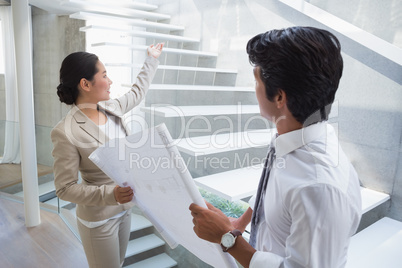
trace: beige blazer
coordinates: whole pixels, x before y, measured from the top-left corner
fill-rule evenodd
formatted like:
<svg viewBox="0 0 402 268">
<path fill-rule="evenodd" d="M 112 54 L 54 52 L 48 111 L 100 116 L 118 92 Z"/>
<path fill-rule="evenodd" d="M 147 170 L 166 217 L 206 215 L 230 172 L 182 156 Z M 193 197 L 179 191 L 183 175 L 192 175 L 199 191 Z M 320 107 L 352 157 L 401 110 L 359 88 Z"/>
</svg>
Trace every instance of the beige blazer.
<svg viewBox="0 0 402 268">
<path fill-rule="evenodd" d="M 132 203 L 118 204 L 115 199 L 113 190 L 116 184 L 93 163 L 88 157 L 93 151 L 109 140 L 103 131 L 92 121 L 74 104 L 68 113 L 54 128 L 51 133 L 51 137 L 54 147 L 52 153 L 54 160 L 54 180 L 57 196 L 64 200 L 72 202 L 77 204 L 76 212 L 78 217 L 87 221 L 98 221 L 110 218 L 115 215 L 132 207 Z M 120 98 L 103 102 L 98 104 L 98 109 L 102 110 L 110 116 L 116 116 L 120 119 L 128 136 L 128 129 L 121 117 L 140 103 L 144 98 L 157 69 L 159 62 L 157 59 L 148 56 L 130 91 Z M 78 170 L 81 174 L 82 182 L 78 184 Z"/>
</svg>

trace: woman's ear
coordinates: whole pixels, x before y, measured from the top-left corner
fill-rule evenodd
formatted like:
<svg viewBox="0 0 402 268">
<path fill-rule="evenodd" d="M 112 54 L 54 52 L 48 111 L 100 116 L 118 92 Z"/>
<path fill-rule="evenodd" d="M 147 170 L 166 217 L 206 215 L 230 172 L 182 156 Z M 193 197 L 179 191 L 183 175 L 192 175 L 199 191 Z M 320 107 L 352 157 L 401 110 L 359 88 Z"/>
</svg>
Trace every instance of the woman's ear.
<svg viewBox="0 0 402 268">
<path fill-rule="evenodd" d="M 286 103 L 287 101 L 286 92 L 281 89 L 280 90 L 279 88 L 278 93 L 275 97 L 275 102 L 278 109 L 282 108 Z"/>
<path fill-rule="evenodd" d="M 90 83 L 87 79 L 83 78 L 80 81 L 79 86 L 80 86 L 82 90 L 87 91 L 91 90 L 90 89 Z"/>
</svg>

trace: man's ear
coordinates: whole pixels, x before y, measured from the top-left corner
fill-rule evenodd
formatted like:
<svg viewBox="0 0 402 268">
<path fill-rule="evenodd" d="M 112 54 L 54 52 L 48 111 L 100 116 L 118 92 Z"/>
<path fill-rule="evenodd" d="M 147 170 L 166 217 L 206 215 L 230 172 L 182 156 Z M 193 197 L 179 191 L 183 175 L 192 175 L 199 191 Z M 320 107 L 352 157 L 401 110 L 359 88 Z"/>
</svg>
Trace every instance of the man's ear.
<svg viewBox="0 0 402 268">
<path fill-rule="evenodd" d="M 80 86 L 82 90 L 87 91 L 91 90 L 90 89 L 90 83 L 87 79 L 83 78 L 80 81 L 79 86 Z"/>
<path fill-rule="evenodd" d="M 275 102 L 278 109 L 282 108 L 285 104 L 286 104 L 287 100 L 286 92 L 281 89 L 280 90 L 279 88 L 278 93 L 275 97 Z"/>
</svg>

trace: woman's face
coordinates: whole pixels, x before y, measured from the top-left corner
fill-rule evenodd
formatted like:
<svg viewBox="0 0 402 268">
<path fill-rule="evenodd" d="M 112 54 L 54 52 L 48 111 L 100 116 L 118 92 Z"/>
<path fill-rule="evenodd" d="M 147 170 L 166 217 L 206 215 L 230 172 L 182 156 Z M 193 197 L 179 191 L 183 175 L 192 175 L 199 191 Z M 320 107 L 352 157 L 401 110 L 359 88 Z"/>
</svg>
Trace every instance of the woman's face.
<svg viewBox="0 0 402 268">
<path fill-rule="evenodd" d="M 96 65 L 98 71 L 95 75 L 93 80 L 91 84 L 91 98 L 93 98 L 96 102 L 108 100 L 110 99 L 110 86 L 112 82 L 107 75 L 106 70 L 104 65 L 100 60 Z"/>
</svg>

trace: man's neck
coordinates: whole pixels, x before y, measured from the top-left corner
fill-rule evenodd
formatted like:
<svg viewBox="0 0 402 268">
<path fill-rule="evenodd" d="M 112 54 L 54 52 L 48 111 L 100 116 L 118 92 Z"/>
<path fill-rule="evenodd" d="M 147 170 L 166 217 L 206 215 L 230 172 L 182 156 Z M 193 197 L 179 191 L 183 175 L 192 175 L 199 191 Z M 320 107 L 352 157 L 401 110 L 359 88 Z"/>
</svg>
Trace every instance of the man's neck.
<svg viewBox="0 0 402 268">
<path fill-rule="evenodd" d="M 303 124 L 299 122 L 292 116 L 286 116 L 285 118 L 277 122 L 276 126 L 278 134 L 279 135 L 287 133 L 293 131 L 303 128 Z"/>
</svg>

